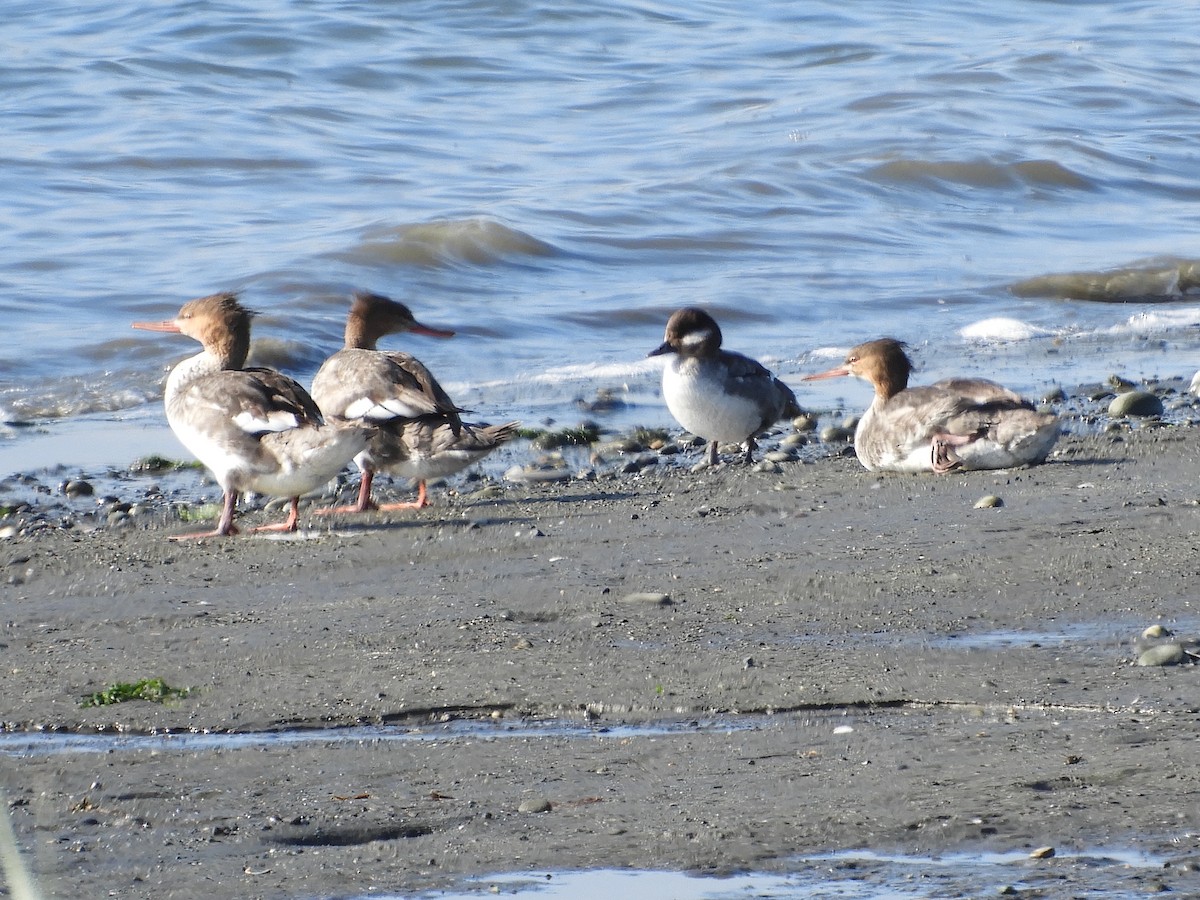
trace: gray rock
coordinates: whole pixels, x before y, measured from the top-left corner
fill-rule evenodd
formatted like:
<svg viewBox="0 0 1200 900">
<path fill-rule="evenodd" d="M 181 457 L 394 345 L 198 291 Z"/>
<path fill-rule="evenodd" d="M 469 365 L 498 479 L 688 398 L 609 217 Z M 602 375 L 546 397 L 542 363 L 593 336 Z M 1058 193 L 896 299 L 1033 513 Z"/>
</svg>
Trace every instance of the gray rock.
<svg viewBox="0 0 1200 900">
<path fill-rule="evenodd" d="M 1169 642 L 1153 646 L 1141 652 L 1136 661 L 1138 666 L 1167 666 L 1180 664 L 1188 657 L 1180 643 Z"/>
<path fill-rule="evenodd" d="M 1152 416 L 1162 416 L 1164 409 L 1162 401 L 1157 395 L 1147 391 L 1132 390 L 1118 395 L 1110 402 L 1108 410 L 1109 414 L 1116 417 L 1129 416 L 1145 417 Z"/>
<path fill-rule="evenodd" d="M 518 808 L 518 812 L 529 814 L 537 814 L 551 811 L 552 806 L 551 802 L 544 798 L 531 798 L 521 802 Z"/>
<path fill-rule="evenodd" d="M 667 606 L 672 605 L 673 601 L 669 595 L 661 592 L 636 592 L 625 595 L 622 599 L 622 602 L 659 606 Z"/>
</svg>

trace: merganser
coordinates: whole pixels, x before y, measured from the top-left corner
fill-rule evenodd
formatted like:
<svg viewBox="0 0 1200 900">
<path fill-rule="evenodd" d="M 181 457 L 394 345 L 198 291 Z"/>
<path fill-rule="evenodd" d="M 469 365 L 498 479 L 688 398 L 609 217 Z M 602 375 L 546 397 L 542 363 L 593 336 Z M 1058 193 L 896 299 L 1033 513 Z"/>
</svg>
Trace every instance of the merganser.
<svg viewBox="0 0 1200 900">
<path fill-rule="evenodd" d="M 757 361 L 741 354 L 721 349 L 722 335 L 718 324 L 708 313 L 698 308 L 686 307 L 674 312 L 667 323 L 664 342 L 648 355 L 675 354 L 665 365 L 663 376 L 663 395 L 669 410 L 682 427 L 709 442 L 707 461 L 710 466 L 718 463 L 718 442 L 736 442 L 745 445 L 745 463 L 751 462 L 756 443 L 755 437 L 780 419 L 800 415 L 800 409 L 791 389 Z"/>
<path fill-rule="evenodd" d="M 912 365 L 902 343 L 889 337 L 864 343 L 852 348 L 841 366 L 806 377 L 805 381 L 851 375 L 871 382 L 875 391 L 873 402 L 857 423 L 854 445 L 859 459 L 868 470 L 945 473 L 957 469 L 998 469 L 1037 464 L 1045 460 L 1058 438 L 1061 427 L 1055 414 L 1037 412 L 1032 403 L 998 384 L 985 379 L 952 378 L 922 387 L 907 388 Z"/>
<path fill-rule="evenodd" d="M 198 538 L 237 534 L 233 519 L 239 494 L 248 490 L 291 499 L 290 513 L 284 522 L 252 529 L 291 532 L 297 530 L 299 497 L 332 479 L 367 444 L 373 430 L 361 425 L 325 424 L 317 406 L 301 385 L 271 368 L 243 368 L 250 346 L 250 323 L 254 313 L 242 306 L 235 293 L 227 292 L 189 301 L 171 321 L 133 323 L 135 329 L 184 334 L 202 343 L 202 352 L 175 365 L 167 380 L 164 401 L 168 422 L 183 445 L 211 470 L 224 493 L 223 511 L 214 531 L 173 537 Z"/>
<path fill-rule="evenodd" d="M 405 352 L 376 350 L 377 340 L 388 334 L 408 332 L 449 339 L 455 332 L 420 324 L 405 305 L 375 293 L 356 293 L 346 322 L 344 348 L 325 360 L 311 384 L 313 397 L 326 415 L 339 420 L 363 421 L 378 428 L 369 446 L 354 458 L 362 474 L 357 503 L 326 512 L 362 512 L 368 510 L 420 509 L 428 505 L 426 480 L 449 476 L 474 463 L 517 434 L 518 421 L 502 425 L 472 424 L 461 421 L 462 409 L 456 406 L 436 379 L 420 361 Z M 371 500 L 372 481 L 379 470 L 418 481 L 418 495 L 415 501 L 378 505 Z"/>
</svg>

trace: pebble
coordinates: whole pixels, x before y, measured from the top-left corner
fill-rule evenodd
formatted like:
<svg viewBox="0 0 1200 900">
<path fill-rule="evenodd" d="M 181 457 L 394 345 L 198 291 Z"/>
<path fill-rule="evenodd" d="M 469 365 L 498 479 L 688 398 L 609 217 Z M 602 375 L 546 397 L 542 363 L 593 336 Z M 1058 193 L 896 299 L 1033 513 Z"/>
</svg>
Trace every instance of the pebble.
<svg viewBox="0 0 1200 900">
<path fill-rule="evenodd" d="M 521 802 L 518 808 L 518 812 L 529 814 L 536 814 L 548 812 L 552 809 L 552 804 L 547 800 L 543 798 L 531 798 Z"/>
<path fill-rule="evenodd" d="M 657 465 L 658 459 L 657 455 L 652 454 L 642 454 L 628 461 L 622 466 L 621 471 L 624 474 L 634 474 L 640 472 L 645 469 Z"/>
<path fill-rule="evenodd" d="M 1056 853 L 1055 848 L 1051 846 L 1045 846 L 1036 849 L 1030 853 L 1030 859 L 1046 859 L 1054 857 Z"/>
<path fill-rule="evenodd" d="M 809 440 L 806 434 L 798 432 L 794 432 L 782 438 L 780 442 L 780 447 L 798 447 L 807 445 Z"/>
<path fill-rule="evenodd" d="M 672 605 L 673 601 L 669 595 L 661 592 L 636 592 L 625 595 L 622 599 L 622 602 L 643 604 L 647 605 L 664 606 Z"/>
<path fill-rule="evenodd" d="M 1114 417 L 1133 416 L 1141 417 L 1156 416 L 1162 416 L 1164 409 L 1162 401 L 1157 395 L 1147 391 L 1132 390 L 1119 394 L 1110 402 L 1108 409 L 1109 414 Z"/>
<path fill-rule="evenodd" d="M 792 420 L 792 425 L 796 432 L 803 433 L 812 432 L 817 429 L 817 417 L 805 414 L 797 417 Z"/>
<path fill-rule="evenodd" d="M 64 483 L 62 487 L 63 494 L 72 499 L 80 497 L 89 497 L 94 495 L 94 488 L 89 482 L 82 480 L 71 480 Z"/>
<path fill-rule="evenodd" d="M 1193 375 L 1189 387 L 1189 393 L 1200 396 L 1200 371 L 1199 371 Z"/>
<path fill-rule="evenodd" d="M 518 466 L 510 467 L 504 474 L 505 480 L 518 483 L 532 484 L 564 482 L 570 479 L 570 474 L 568 470 L 557 468 L 546 468 L 535 466 Z"/>
<path fill-rule="evenodd" d="M 853 431 L 841 426 L 830 425 L 821 429 L 819 435 L 821 442 L 830 443 L 852 440 L 854 436 Z"/>
<path fill-rule="evenodd" d="M 973 507 L 974 509 L 995 508 L 1001 508 L 1004 504 L 1002 499 L 995 495 L 985 495 L 975 502 Z"/>
<path fill-rule="evenodd" d="M 795 460 L 795 454 L 792 450 L 779 449 L 770 451 L 764 454 L 763 459 L 768 462 L 777 463 L 789 462 Z"/>
</svg>

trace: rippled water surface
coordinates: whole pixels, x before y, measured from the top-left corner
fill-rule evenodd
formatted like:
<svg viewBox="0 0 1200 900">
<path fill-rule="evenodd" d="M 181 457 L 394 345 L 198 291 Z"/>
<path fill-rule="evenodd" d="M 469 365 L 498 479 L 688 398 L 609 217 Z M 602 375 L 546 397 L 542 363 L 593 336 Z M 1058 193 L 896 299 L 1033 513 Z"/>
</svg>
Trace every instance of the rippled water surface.
<svg viewBox="0 0 1200 900">
<path fill-rule="evenodd" d="M 1194 271 L 1200 39 L 1188 4 L 1052 2 L 664 4 L 649 2 L 538 3 L 429 0 L 399 4 L 341 2 L 16 3 L 0 18 L 0 98 L 6 133 L 0 148 L 0 274 L 0 474 L 26 462 L 30 443 L 67 428 L 66 419 L 117 424 L 113 463 L 150 450 L 178 455 L 157 408 L 164 368 L 193 350 L 188 340 L 130 331 L 131 320 L 165 318 L 189 297 L 234 288 L 257 310 L 257 358 L 306 380 L 339 344 L 348 292 L 367 287 L 407 301 L 421 319 L 458 330 L 455 341 L 400 338 L 482 419 L 575 422 L 583 415 L 573 400 L 615 387 L 628 402 L 620 422 L 667 425 L 649 352 L 673 307 L 700 302 L 716 312 L 729 346 L 765 359 L 814 407 L 866 404 L 865 386 L 797 383 L 854 342 L 889 332 L 911 343 L 924 379 L 980 370 L 1031 392 L 1109 375 L 1190 377 L 1197 367 L 1200 276 Z"/>
</svg>

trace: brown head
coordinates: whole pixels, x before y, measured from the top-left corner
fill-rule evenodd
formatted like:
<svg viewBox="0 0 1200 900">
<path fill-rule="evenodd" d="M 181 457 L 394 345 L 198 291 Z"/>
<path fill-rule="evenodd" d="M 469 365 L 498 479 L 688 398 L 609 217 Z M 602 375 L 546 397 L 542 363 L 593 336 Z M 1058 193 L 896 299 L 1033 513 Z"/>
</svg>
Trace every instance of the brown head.
<svg viewBox="0 0 1200 900">
<path fill-rule="evenodd" d="M 694 307 L 685 307 L 674 312 L 668 320 L 663 343 L 647 355 L 651 356 L 676 353 L 682 356 L 708 356 L 716 353 L 722 344 L 722 334 L 716 321 L 704 310 Z"/>
<path fill-rule="evenodd" d="M 249 353 L 251 321 L 256 313 L 242 306 L 235 292 L 222 292 L 186 302 L 175 318 L 159 322 L 134 322 L 133 327 L 141 330 L 184 334 L 201 343 L 206 350 L 218 356 L 224 369 L 241 369 Z"/>
<path fill-rule="evenodd" d="M 368 292 L 359 292 L 354 295 L 345 330 L 345 348 L 350 349 L 375 349 L 378 340 L 385 335 L 410 332 L 432 337 L 447 338 L 454 336 L 454 331 L 430 327 L 417 322 L 407 306 L 384 296 Z"/>
<path fill-rule="evenodd" d="M 807 381 L 843 376 L 854 376 L 870 382 L 875 388 L 877 394 L 887 399 L 905 389 L 912 369 L 911 361 L 905 352 L 903 343 L 893 338 L 883 338 L 859 344 L 850 350 L 842 365 L 826 371 L 805 377 Z"/>
</svg>

